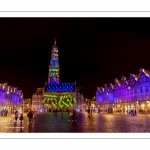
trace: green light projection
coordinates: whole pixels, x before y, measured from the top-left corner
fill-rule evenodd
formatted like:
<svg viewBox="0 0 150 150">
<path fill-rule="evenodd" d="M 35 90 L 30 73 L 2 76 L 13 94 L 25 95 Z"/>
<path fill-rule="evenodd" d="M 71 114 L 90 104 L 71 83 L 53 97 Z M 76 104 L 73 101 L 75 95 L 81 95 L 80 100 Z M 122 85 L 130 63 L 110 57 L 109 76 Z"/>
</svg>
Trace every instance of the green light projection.
<svg viewBox="0 0 150 150">
<path fill-rule="evenodd" d="M 46 104 L 44 105 L 51 109 L 52 107 L 48 104 Z"/>
<path fill-rule="evenodd" d="M 61 109 L 63 106 L 64 106 L 68 108 L 69 107 L 73 107 L 73 104 L 76 104 L 76 98 L 73 98 L 72 95 L 71 95 L 67 93 L 63 93 L 63 95 L 59 96 L 57 96 L 53 94 L 50 95 L 46 94 L 44 95 L 45 97 L 42 102 L 42 103 L 46 103 L 46 102 L 50 104 L 46 104 L 44 105 L 48 107 L 51 108 L 49 107 L 57 108 L 58 105 Z"/>
</svg>

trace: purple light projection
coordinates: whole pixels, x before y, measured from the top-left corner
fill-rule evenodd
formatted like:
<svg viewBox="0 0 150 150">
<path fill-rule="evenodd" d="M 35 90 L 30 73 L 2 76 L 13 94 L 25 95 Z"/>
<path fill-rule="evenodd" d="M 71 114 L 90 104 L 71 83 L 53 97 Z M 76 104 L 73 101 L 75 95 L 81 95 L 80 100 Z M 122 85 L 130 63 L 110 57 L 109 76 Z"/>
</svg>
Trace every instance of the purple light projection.
<svg viewBox="0 0 150 150">
<path fill-rule="evenodd" d="M 120 79 L 122 80 L 115 79 L 114 81 L 114 85 L 112 84 L 111 83 L 109 87 L 107 87 L 106 83 L 104 87 L 97 87 L 96 96 L 97 105 L 98 104 L 103 104 L 107 103 L 108 104 L 112 104 L 122 102 L 128 103 L 142 101 L 146 101 L 150 100 L 150 71 L 148 70 L 141 69 L 138 71 L 140 71 L 139 75 L 130 74 L 129 80 L 127 82 L 127 80 L 124 76 Z"/>
<path fill-rule="evenodd" d="M 5 84 L 0 84 L 0 106 L 3 106 L 1 107 L 6 106 L 6 107 L 13 106 L 20 106 L 22 105 L 23 95 L 22 91 L 17 90 L 17 88 L 13 88 L 13 86 L 11 89 L 11 87 L 6 84 L 8 83 L 3 83 Z"/>
</svg>

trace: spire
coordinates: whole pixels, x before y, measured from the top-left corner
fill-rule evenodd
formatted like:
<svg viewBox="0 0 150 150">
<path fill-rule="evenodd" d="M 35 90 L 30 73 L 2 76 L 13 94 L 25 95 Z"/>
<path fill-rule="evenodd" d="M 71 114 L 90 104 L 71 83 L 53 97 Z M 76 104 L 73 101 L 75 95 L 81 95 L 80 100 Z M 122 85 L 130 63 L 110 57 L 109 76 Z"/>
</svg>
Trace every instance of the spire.
<svg viewBox="0 0 150 150">
<path fill-rule="evenodd" d="M 54 41 L 54 47 L 56 47 L 56 38 Z"/>
<path fill-rule="evenodd" d="M 56 45 L 56 39 L 54 39 L 54 46 L 53 44 L 52 49 L 51 56 L 49 69 L 48 80 L 48 84 L 53 83 L 57 83 L 55 84 L 59 83 L 59 60 L 58 53 L 58 49 Z"/>
</svg>

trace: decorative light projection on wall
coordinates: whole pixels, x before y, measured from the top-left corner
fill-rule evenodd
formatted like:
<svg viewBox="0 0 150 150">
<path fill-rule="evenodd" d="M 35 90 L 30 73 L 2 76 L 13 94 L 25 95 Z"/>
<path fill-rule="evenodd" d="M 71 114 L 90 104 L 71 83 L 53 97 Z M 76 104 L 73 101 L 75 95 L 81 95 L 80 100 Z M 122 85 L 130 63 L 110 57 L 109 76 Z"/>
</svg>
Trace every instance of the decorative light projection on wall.
<svg viewBox="0 0 150 150">
<path fill-rule="evenodd" d="M 0 105 L 8 107 L 9 107 L 11 106 L 9 105 L 14 106 L 20 107 L 22 104 L 23 99 L 23 95 L 22 91 L 18 90 L 16 89 L 18 88 L 14 88 L 10 86 L 8 86 L 8 83 L 2 83 L 4 84 L 0 84 Z"/>
<path fill-rule="evenodd" d="M 59 96 L 53 95 L 55 94 L 49 95 L 44 95 L 45 97 L 42 102 L 43 104 L 49 108 L 55 108 L 55 109 L 59 107 L 60 108 L 67 107 L 65 108 L 73 107 L 73 104 L 76 104 L 76 98 L 73 98 L 72 95 L 71 95 L 67 93 L 63 93 L 63 95 Z"/>
<path fill-rule="evenodd" d="M 54 42 L 54 46 L 52 48 L 51 58 L 50 63 L 49 70 L 48 79 L 48 83 L 45 88 L 46 91 L 51 92 L 74 92 L 75 90 L 75 83 L 60 83 L 59 78 L 60 74 L 59 61 L 58 53 L 58 49 L 56 45 L 56 39 Z"/>
<path fill-rule="evenodd" d="M 129 76 L 128 82 L 124 76 L 122 76 L 121 81 L 119 86 L 118 82 L 120 80 L 116 79 L 115 78 L 115 82 L 113 86 L 111 83 L 108 91 L 106 88 L 101 87 L 97 87 L 96 96 L 96 100 L 98 104 L 105 104 L 107 101 L 107 104 L 111 104 L 116 103 L 116 104 L 121 103 L 137 103 L 137 101 L 141 101 L 141 100 L 146 102 L 147 99 L 150 99 L 149 95 L 150 79 L 150 72 L 149 70 L 145 70 L 141 68 L 139 71 L 141 72 L 137 75 L 131 74 Z M 140 96 L 143 95 L 142 97 Z M 118 107 L 120 106 L 119 104 Z"/>
<path fill-rule="evenodd" d="M 47 90 L 49 92 L 71 92 L 75 91 L 75 84 L 73 83 L 62 83 L 58 84 L 51 84 L 47 85 L 46 91 Z"/>
<path fill-rule="evenodd" d="M 48 82 L 48 84 L 59 84 L 59 60 L 58 53 L 58 49 L 56 45 L 56 41 L 55 39 L 54 45 L 52 49 L 51 57 L 49 69 Z"/>
</svg>

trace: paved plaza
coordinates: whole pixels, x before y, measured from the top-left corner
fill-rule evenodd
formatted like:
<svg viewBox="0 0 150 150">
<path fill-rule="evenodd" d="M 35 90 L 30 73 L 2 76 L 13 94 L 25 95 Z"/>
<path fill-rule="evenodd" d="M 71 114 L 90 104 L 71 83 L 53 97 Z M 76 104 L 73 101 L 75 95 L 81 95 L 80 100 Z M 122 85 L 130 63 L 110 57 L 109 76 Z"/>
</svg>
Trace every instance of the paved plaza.
<svg viewBox="0 0 150 150">
<path fill-rule="evenodd" d="M 23 132 L 27 133 L 32 132 L 44 133 L 48 132 L 59 133 L 69 133 L 67 132 L 73 133 L 77 132 L 78 133 L 84 133 L 82 132 L 89 133 L 135 133 L 133 132 L 141 133 L 150 132 L 150 114 L 145 115 L 143 114 L 139 114 L 136 116 L 131 116 L 127 114 L 112 114 L 102 113 L 98 114 L 93 112 L 89 118 L 88 114 L 86 112 L 82 113 L 77 113 L 77 120 L 75 121 L 68 121 L 69 115 L 66 111 L 62 114 L 59 112 L 56 117 L 52 112 L 47 112 L 49 113 L 38 114 L 36 120 L 35 118 L 31 126 L 29 126 L 28 119 L 26 114 L 24 114 L 24 121 L 21 126 L 19 120 L 15 126 L 14 121 L 14 117 L 13 115 L 6 117 L 0 117 L 0 132 L 19 133 L 19 132 L 23 133 Z"/>
</svg>

